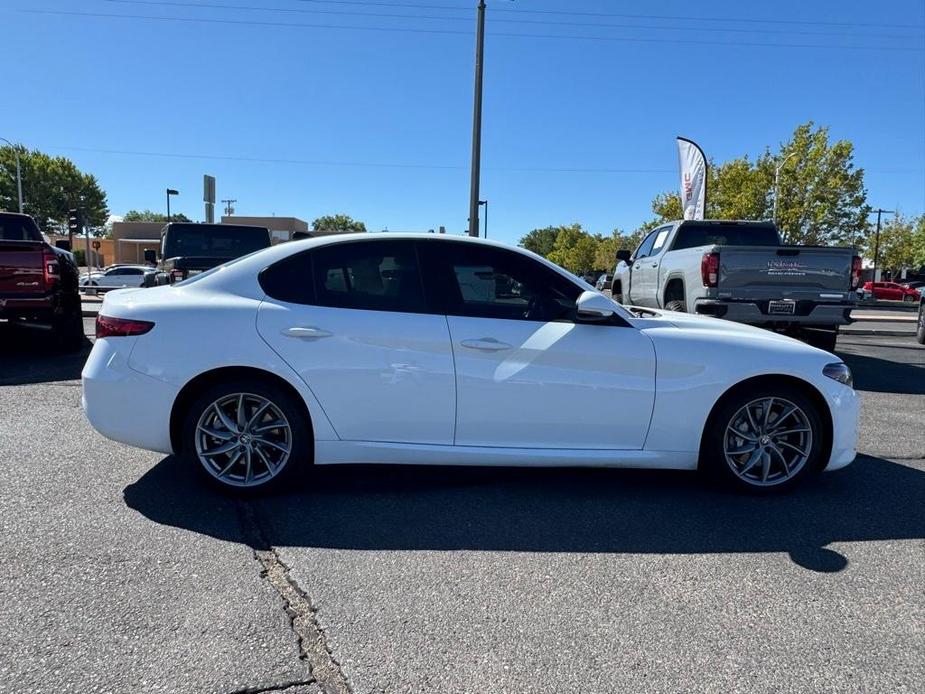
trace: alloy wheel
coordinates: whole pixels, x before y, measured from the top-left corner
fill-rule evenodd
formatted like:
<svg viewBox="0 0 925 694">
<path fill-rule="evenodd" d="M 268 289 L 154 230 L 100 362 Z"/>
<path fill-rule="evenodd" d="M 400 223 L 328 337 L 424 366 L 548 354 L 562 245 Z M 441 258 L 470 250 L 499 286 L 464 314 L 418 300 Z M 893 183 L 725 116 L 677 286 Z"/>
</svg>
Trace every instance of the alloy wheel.
<svg viewBox="0 0 925 694">
<path fill-rule="evenodd" d="M 783 483 L 798 474 L 810 458 L 813 445 L 813 432 L 809 417 L 800 407 L 786 399 L 774 397 L 764 397 L 750 402 L 738 410 L 728 423 L 723 438 L 726 463 L 737 477 L 748 484 L 756 486 L 771 486 Z"/>
<path fill-rule="evenodd" d="M 264 484 L 282 471 L 288 461 L 292 448 L 292 434 L 290 425 L 281 409 L 265 397 L 249 393 L 235 393 L 221 397 L 205 408 L 196 426 L 195 445 L 198 458 L 208 473 L 222 483 L 238 487 L 255 487 Z"/>
</svg>

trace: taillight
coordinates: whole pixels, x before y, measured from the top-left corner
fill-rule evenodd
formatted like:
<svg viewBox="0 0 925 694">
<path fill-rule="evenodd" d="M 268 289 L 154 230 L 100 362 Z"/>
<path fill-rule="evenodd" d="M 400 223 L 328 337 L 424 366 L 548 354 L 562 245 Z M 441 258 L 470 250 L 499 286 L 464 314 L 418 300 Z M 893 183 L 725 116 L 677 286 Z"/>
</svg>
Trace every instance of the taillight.
<svg viewBox="0 0 925 694">
<path fill-rule="evenodd" d="M 60 271 L 57 256 L 51 251 L 46 248 L 43 252 L 43 272 L 46 289 L 51 289 L 57 283 L 60 278 Z"/>
<path fill-rule="evenodd" d="M 174 269 L 171 273 L 171 278 L 172 282 L 182 281 L 184 278 L 184 273 L 182 270 Z"/>
<path fill-rule="evenodd" d="M 852 279 L 851 288 L 856 289 L 859 287 L 861 278 L 862 268 L 862 258 L 859 256 L 853 256 L 852 261 Z"/>
<path fill-rule="evenodd" d="M 116 318 L 99 314 L 96 320 L 96 338 L 100 338 L 124 336 L 135 336 L 144 334 L 150 331 L 156 325 L 152 322 L 137 320 L 132 320 Z"/>
<path fill-rule="evenodd" d="M 720 257 L 718 253 L 709 253 L 702 256 L 701 271 L 703 286 L 709 288 L 713 288 L 718 286 L 718 281 Z"/>
</svg>

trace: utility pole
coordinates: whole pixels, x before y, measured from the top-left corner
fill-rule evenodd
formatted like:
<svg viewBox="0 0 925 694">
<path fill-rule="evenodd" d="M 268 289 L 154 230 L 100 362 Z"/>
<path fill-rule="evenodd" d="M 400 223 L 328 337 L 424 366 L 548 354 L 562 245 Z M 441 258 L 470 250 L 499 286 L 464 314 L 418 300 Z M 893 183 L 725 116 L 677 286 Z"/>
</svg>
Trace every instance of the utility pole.
<svg viewBox="0 0 925 694">
<path fill-rule="evenodd" d="M 485 209 L 484 228 L 484 238 L 488 238 L 488 211 L 489 213 L 488 204 L 489 204 L 487 200 L 480 200 L 478 204 L 480 205 L 484 205 Z"/>
<path fill-rule="evenodd" d="M 479 236 L 480 163 L 481 147 L 482 95 L 483 73 L 484 38 L 485 16 L 486 5 L 485 0 L 480 0 L 478 7 L 475 68 L 475 81 L 473 113 L 472 157 L 471 168 L 469 218 L 469 235 L 474 238 Z"/>
<path fill-rule="evenodd" d="M 0 138 L 0 140 L 8 144 L 13 149 L 16 166 L 16 174 L 18 198 L 18 210 L 21 215 L 24 211 L 24 205 L 22 189 L 21 169 L 20 165 L 19 148 L 8 140 L 4 138 Z"/>
<path fill-rule="evenodd" d="M 225 216 L 230 216 L 234 214 L 234 209 L 232 205 L 238 201 L 235 199 L 224 199 L 220 201 L 225 204 L 225 210 L 224 212 Z"/>
<path fill-rule="evenodd" d="M 877 216 L 877 221 L 875 241 L 875 252 L 873 262 L 873 281 L 879 281 L 878 273 L 879 246 L 881 226 L 881 214 L 895 214 L 895 211 L 891 211 L 878 208 L 878 209 L 870 211 L 872 213 L 876 212 Z"/>
</svg>

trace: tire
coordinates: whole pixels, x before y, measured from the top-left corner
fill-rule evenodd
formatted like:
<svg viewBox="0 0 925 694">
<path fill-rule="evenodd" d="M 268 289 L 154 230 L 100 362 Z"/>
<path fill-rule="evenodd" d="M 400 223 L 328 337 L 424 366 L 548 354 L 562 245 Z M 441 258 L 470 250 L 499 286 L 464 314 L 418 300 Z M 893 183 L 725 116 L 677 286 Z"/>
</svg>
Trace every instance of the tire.
<svg viewBox="0 0 925 694">
<path fill-rule="evenodd" d="M 210 385 L 197 395 L 184 414 L 180 456 L 186 464 L 194 466 L 204 480 L 218 489 L 240 496 L 250 496 L 297 486 L 300 476 L 311 465 L 313 450 L 313 434 L 304 406 L 290 393 L 274 383 L 253 376 Z M 242 433 L 237 413 L 243 395 L 246 427 Z M 285 426 L 266 428 L 272 422 L 283 422 Z M 253 419 L 264 405 L 268 406 L 254 423 Z M 211 436 L 201 430 L 200 425 L 217 435 Z M 220 406 L 225 419 L 219 416 L 216 405 Z M 233 425 L 236 429 L 230 430 L 227 424 Z"/>
<path fill-rule="evenodd" d="M 925 300 L 922 300 L 919 307 L 916 339 L 921 344 L 925 344 Z"/>
<path fill-rule="evenodd" d="M 903 301 L 906 302 L 911 303 L 917 300 L 916 299 L 915 297 L 911 295 L 906 295 L 904 296 L 903 297 Z"/>
<path fill-rule="evenodd" d="M 681 300 L 673 300 L 666 303 L 665 309 L 668 311 L 682 312 L 682 313 L 686 312 L 687 307 L 685 301 Z"/>
<path fill-rule="evenodd" d="M 612 284 L 611 293 L 612 299 L 618 303 L 623 304 L 622 285 L 618 282 L 615 287 Z"/>
<path fill-rule="evenodd" d="M 817 330 L 807 329 L 803 334 L 804 341 L 812 346 L 825 351 L 832 352 L 836 349 L 838 333 L 838 328 L 833 330 L 821 329 Z"/>
<path fill-rule="evenodd" d="M 765 495 L 788 491 L 810 479 L 820 472 L 826 462 L 823 457 L 825 432 L 816 404 L 799 389 L 787 384 L 743 388 L 722 399 L 711 414 L 704 434 L 700 462 L 700 468 L 716 481 L 737 491 Z M 758 428 L 757 434 L 744 413 L 747 406 L 752 414 L 752 420 Z M 771 420 L 764 425 L 763 412 L 768 402 Z M 742 435 L 730 434 L 730 428 Z M 805 428 L 809 431 L 790 431 Z"/>
<path fill-rule="evenodd" d="M 74 352 L 83 348 L 85 343 L 85 336 L 83 330 L 83 318 L 80 300 L 78 296 L 68 302 L 69 306 L 62 314 L 53 318 L 52 325 L 53 340 L 57 349 L 66 352 Z"/>
</svg>

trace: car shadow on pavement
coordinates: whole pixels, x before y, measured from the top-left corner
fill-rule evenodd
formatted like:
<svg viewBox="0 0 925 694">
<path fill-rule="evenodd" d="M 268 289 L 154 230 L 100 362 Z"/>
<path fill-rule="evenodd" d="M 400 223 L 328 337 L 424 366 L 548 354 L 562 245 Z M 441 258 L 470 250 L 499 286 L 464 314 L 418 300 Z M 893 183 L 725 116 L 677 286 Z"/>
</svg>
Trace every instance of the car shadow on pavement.
<svg viewBox="0 0 925 694">
<path fill-rule="evenodd" d="M 85 339 L 82 349 L 72 352 L 63 352 L 52 347 L 49 331 L 22 328 L 0 322 L 0 386 L 34 384 L 78 379 L 92 347 L 91 343 Z"/>
<path fill-rule="evenodd" d="M 921 359 L 910 363 L 905 363 L 839 350 L 838 354 L 851 369 L 855 380 L 855 389 L 863 391 L 900 394 L 925 394 L 925 347 L 921 349 Z M 917 344 L 915 347 L 901 347 L 898 349 L 913 349 L 917 351 L 920 349 Z"/>
<path fill-rule="evenodd" d="M 468 550 L 595 553 L 667 553 L 671 554 L 787 552 L 795 563 L 814 572 L 835 572 L 847 567 L 848 559 L 825 545 L 848 541 L 925 539 L 925 472 L 882 459 L 863 456 L 845 470 L 828 473 L 792 494 L 766 498 L 735 494 L 710 487 L 692 473 L 598 469 L 524 469 L 387 466 L 335 466 L 315 469 L 304 491 L 271 495 L 243 502 L 206 487 L 195 474 L 172 457 L 164 459 L 123 491 L 127 505 L 155 522 L 266 550 L 270 545 L 369 550 Z M 248 519 L 257 519 L 258 532 L 247 528 Z"/>
</svg>

